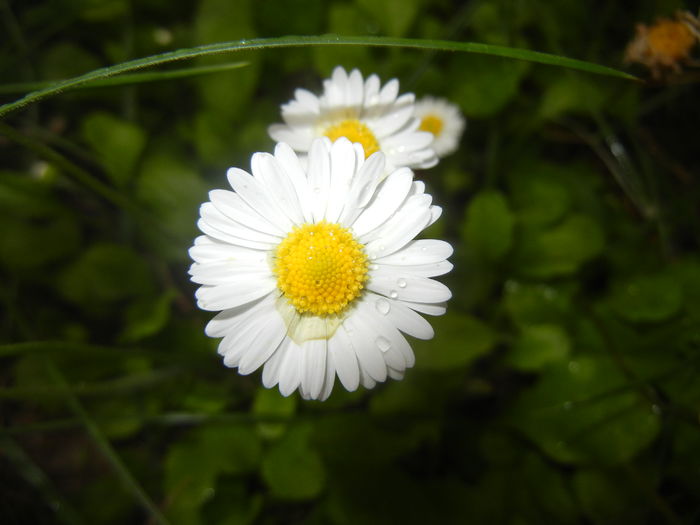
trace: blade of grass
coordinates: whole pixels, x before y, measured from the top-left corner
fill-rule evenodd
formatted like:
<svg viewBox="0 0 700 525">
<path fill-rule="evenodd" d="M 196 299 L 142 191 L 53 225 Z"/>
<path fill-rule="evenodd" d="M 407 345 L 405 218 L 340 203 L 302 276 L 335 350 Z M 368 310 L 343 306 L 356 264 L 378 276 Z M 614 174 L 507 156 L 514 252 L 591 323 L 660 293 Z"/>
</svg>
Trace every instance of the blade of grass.
<svg viewBox="0 0 700 525">
<path fill-rule="evenodd" d="M 60 521 L 69 525 L 80 525 L 86 523 L 65 500 L 45 473 L 40 468 L 11 437 L 0 435 L 0 448 L 4 457 L 12 463 L 20 475 L 41 494 L 49 508 L 53 511 Z M 13 509 L 9 507 L 4 510 L 6 518 L 12 521 Z"/>
<path fill-rule="evenodd" d="M 74 78 L 56 82 L 46 88 L 31 92 L 19 100 L 0 106 L 0 117 L 29 104 L 82 85 L 124 73 L 177 61 L 212 55 L 248 50 L 314 46 L 349 46 L 396 47 L 416 49 L 475 53 L 527 61 L 560 67 L 575 69 L 591 73 L 633 80 L 637 79 L 632 75 L 601 65 L 551 54 L 518 48 L 469 42 L 385 37 L 321 35 L 323 36 L 287 36 L 275 38 L 266 38 L 217 43 L 182 49 L 124 62 L 95 70 Z"/>
<path fill-rule="evenodd" d="M 65 90 L 82 89 L 105 88 L 185 78 L 234 70 L 248 66 L 250 62 L 235 62 L 233 63 L 202 66 L 157 72 L 147 72 L 123 74 L 117 76 L 104 78 L 70 88 Z M 59 81 L 47 81 L 19 83 L 0 85 L 0 94 L 12 94 L 25 93 L 29 91 L 42 90 L 48 88 L 58 82 L 65 82 L 66 80 Z"/>
<path fill-rule="evenodd" d="M 48 372 L 57 386 L 61 389 L 68 405 L 75 415 L 82 423 L 84 427 L 98 448 L 109 462 L 124 486 L 148 512 L 152 521 L 162 525 L 168 525 L 168 521 L 130 472 L 97 425 L 90 417 L 78 399 L 73 393 L 61 371 L 51 360 L 47 359 L 45 363 Z"/>
</svg>

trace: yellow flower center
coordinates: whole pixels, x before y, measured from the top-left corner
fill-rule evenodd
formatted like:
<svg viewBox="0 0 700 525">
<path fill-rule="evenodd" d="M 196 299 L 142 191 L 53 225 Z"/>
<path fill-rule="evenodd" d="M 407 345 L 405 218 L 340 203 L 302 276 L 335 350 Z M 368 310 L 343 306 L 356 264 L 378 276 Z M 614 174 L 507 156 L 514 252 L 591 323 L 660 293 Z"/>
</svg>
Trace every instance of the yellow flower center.
<svg viewBox="0 0 700 525">
<path fill-rule="evenodd" d="M 356 119 L 343 120 L 339 123 L 326 128 L 323 134 L 334 142 L 341 137 L 345 137 L 353 143 L 359 143 L 363 146 L 366 158 L 380 149 L 378 141 L 370 129 L 365 125 Z"/>
<path fill-rule="evenodd" d="M 355 240 L 349 230 L 338 225 L 323 221 L 316 224 L 305 224 L 300 227 L 295 227 L 277 247 L 274 257 L 274 272 L 277 277 L 277 286 L 299 314 L 307 313 L 324 317 L 340 313 L 355 299 L 359 296 L 367 279 L 367 257 L 363 250 L 363 246 Z"/>
<path fill-rule="evenodd" d="M 444 123 L 442 118 L 432 114 L 427 114 L 421 121 L 419 128 L 420 130 L 430 132 L 435 136 L 439 136 L 443 128 Z"/>
</svg>

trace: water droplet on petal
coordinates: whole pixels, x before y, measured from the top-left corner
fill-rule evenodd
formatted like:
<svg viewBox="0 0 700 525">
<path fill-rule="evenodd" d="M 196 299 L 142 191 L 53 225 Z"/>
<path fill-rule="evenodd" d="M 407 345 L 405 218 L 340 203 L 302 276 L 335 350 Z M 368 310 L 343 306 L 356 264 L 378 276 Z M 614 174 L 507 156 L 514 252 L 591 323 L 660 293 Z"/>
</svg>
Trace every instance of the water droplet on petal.
<svg viewBox="0 0 700 525">
<path fill-rule="evenodd" d="M 382 336 L 378 336 L 375 341 L 381 352 L 386 352 L 391 348 L 391 344 L 389 340 Z"/>
<path fill-rule="evenodd" d="M 404 288 L 407 286 L 407 282 L 405 279 L 401 278 L 397 280 L 397 284 L 400 288 Z"/>
<path fill-rule="evenodd" d="M 378 270 L 379 268 L 380 267 L 376 264 L 372 264 L 371 266 L 370 264 L 370 269 L 373 270 Z"/>
<path fill-rule="evenodd" d="M 398 297 L 398 292 L 395 290 L 391 290 L 389 294 L 389 296 L 393 299 L 399 298 Z"/>
<path fill-rule="evenodd" d="M 384 315 L 388 314 L 391 308 L 391 306 L 389 302 L 385 299 L 381 298 L 376 300 L 375 306 L 378 312 Z"/>
</svg>

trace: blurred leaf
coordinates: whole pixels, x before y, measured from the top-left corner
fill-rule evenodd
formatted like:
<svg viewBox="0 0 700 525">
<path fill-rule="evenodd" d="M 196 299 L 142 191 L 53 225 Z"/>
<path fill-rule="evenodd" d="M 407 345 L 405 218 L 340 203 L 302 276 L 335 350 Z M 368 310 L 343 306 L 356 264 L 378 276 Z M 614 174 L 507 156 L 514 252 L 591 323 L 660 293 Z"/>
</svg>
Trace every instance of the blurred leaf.
<svg viewBox="0 0 700 525">
<path fill-rule="evenodd" d="M 555 363 L 545 370 L 537 385 L 524 393 L 511 409 L 511 420 L 514 425 L 554 460 L 568 464 L 590 464 L 611 465 L 623 463 L 630 460 L 649 445 L 659 431 L 660 421 L 649 403 L 642 399 L 633 387 L 626 387 L 627 381 L 606 357 L 581 356 L 569 362 Z"/>
<path fill-rule="evenodd" d="M 540 161 L 526 161 L 519 164 L 509 173 L 508 180 L 512 195 L 511 200 L 513 208 L 519 221 L 529 225 L 540 226 L 550 225 L 562 218 L 572 205 L 571 188 L 567 186 L 568 174 L 563 166 L 553 164 Z"/>
<path fill-rule="evenodd" d="M 11 217 L 4 217 L 0 211 L 0 230 L 4 232 L 0 236 L 0 265 L 23 273 L 64 259 L 72 254 L 80 247 L 81 233 L 75 218 L 65 213 L 52 214 L 30 220 L 21 220 Z"/>
<path fill-rule="evenodd" d="M 312 49 L 313 62 L 317 70 L 323 74 L 330 74 L 334 67 L 341 63 L 367 69 L 377 70 L 370 65 L 373 63 L 369 49 L 362 46 L 351 46 L 336 48 L 330 48 L 319 46 Z M 357 34 L 366 34 L 369 30 L 367 17 L 357 6 L 351 3 L 333 2 L 328 4 L 328 15 L 327 30 L 332 33 L 340 35 Z"/>
<path fill-rule="evenodd" d="M 157 297 L 149 297 L 133 303 L 127 308 L 125 317 L 126 325 L 119 339 L 122 342 L 135 342 L 155 334 L 161 330 L 169 320 L 170 314 L 170 306 L 173 299 L 177 293 L 173 290 L 169 290 Z"/>
<path fill-rule="evenodd" d="M 394 37 L 401 37 L 405 35 L 422 7 L 423 0 L 384 0 L 380 1 L 372 0 L 356 0 L 358 5 L 364 10 L 372 15 L 382 30 L 382 34 Z"/>
<path fill-rule="evenodd" d="M 534 284 L 510 280 L 505 283 L 503 305 L 513 321 L 519 324 L 534 324 L 563 321 L 568 315 L 572 309 L 569 291 L 556 286 L 547 284 Z"/>
<path fill-rule="evenodd" d="M 520 240 L 519 250 L 515 259 L 515 266 L 521 274 L 534 277 L 545 278 L 569 274 L 575 272 L 581 264 L 598 255 L 604 247 L 604 240 L 603 233 L 597 222 L 585 215 L 572 215 L 560 224 L 546 231 L 540 232 L 530 232 Z"/>
<path fill-rule="evenodd" d="M 528 64 L 524 62 L 516 62 L 477 55 L 465 55 L 456 60 L 451 75 L 449 98 L 460 106 L 462 110 L 467 117 L 485 118 L 493 115 L 502 109 L 518 92 L 520 82 L 528 68 Z"/>
<path fill-rule="evenodd" d="M 607 94 L 604 90 L 604 86 L 599 82 L 592 82 L 590 78 L 573 74 L 559 76 L 548 83 L 540 103 L 539 114 L 542 119 L 553 119 L 570 112 L 588 114 L 601 110 L 607 98 Z"/>
<path fill-rule="evenodd" d="M 295 426 L 290 428 L 283 438 L 272 446 L 265 456 L 262 467 L 262 475 L 273 495 L 280 499 L 295 500 L 304 500 L 313 498 L 319 494 L 325 485 L 325 474 L 322 462 L 317 452 L 310 448 L 308 440 L 312 428 L 305 426 Z"/>
<path fill-rule="evenodd" d="M 252 409 L 252 413 L 263 418 L 292 418 L 297 409 L 297 398 L 294 396 L 285 397 L 280 394 L 277 389 L 268 389 L 260 386 L 257 390 Z M 283 435 L 287 428 L 287 423 L 258 423 L 258 430 L 261 436 L 265 439 L 276 439 Z"/>
<path fill-rule="evenodd" d="M 677 313 L 682 305 L 682 293 L 679 283 L 673 277 L 664 275 L 646 275 L 633 277 L 616 286 L 611 297 L 611 304 L 616 313 L 625 319 L 634 322 L 651 322 L 665 320 Z"/>
<path fill-rule="evenodd" d="M 511 245 L 513 229 L 513 218 L 504 195 L 494 191 L 485 191 L 478 194 L 472 199 L 467 210 L 463 230 L 463 236 L 470 247 L 476 252 L 478 256 L 490 261 L 498 260 L 507 252 Z"/>
<path fill-rule="evenodd" d="M 492 329 L 476 318 L 451 311 L 442 316 L 430 319 L 435 331 L 435 338 L 428 341 L 417 340 L 412 343 L 416 356 L 416 368 L 441 370 L 466 366 L 476 359 L 486 354 L 495 345 L 496 337 Z"/>
<path fill-rule="evenodd" d="M 646 513 L 649 502 L 643 493 L 636 487 L 634 482 L 629 475 L 619 472 L 588 469 L 582 469 L 574 472 L 573 485 L 578 499 L 586 516 L 595 524 L 625 523 L 627 524 L 642 523 L 646 521 Z"/>
<path fill-rule="evenodd" d="M 167 258 L 183 260 L 187 258 L 186 249 L 197 234 L 196 223 L 197 211 L 201 202 L 207 200 L 208 186 L 191 166 L 174 151 L 164 149 L 153 152 L 145 158 L 141 166 L 141 172 L 137 181 L 136 192 L 139 200 L 155 213 L 160 222 L 182 244 L 174 243 L 172 237 L 163 235 L 162 231 L 146 228 L 142 232 L 150 242 L 155 247 Z M 221 175 L 221 187 L 226 185 L 225 177 Z"/>
<path fill-rule="evenodd" d="M 571 344 L 567 332 L 559 325 L 532 325 L 523 327 L 521 333 L 515 342 L 511 352 L 508 357 L 509 364 L 519 369 L 529 371 L 538 370 L 551 363 L 561 361 L 569 354 Z"/>
<path fill-rule="evenodd" d="M 153 288 L 152 278 L 148 267 L 141 257 L 126 246 L 103 243 L 92 245 L 80 258 L 62 272 L 58 282 L 58 287 L 62 295 L 70 301 L 88 309 L 94 307 L 136 296 L 149 294 Z"/>
<path fill-rule="evenodd" d="M 146 144 L 146 136 L 143 130 L 134 123 L 122 120 L 107 113 L 100 112 L 90 114 L 82 122 L 82 134 L 83 138 L 97 154 L 104 168 L 115 184 L 119 186 L 126 186 L 134 175 L 136 164 Z"/>
<path fill-rule="evenodd" d="M 218 425 L 194 429 L 187 439 L 178 441 L 170 448 L 165 464 L 165 491 L 170 505 L 165 511 L 171 521 L 175 524 L 195 525 L 202 522 L 199 513 L 200 506 L 213 497 L 216 491 L 217 477 L 222 474 L 238 474 L 249 473 L 258 467 L 261 454 L 261 447 L 255 432 L 248 426 L 229 425 L 229 426 Z"/>
<path fill-rule="evenodd" d="M 51 46 L 41 58 L 41 64 L 42 78 L 53 80 L 63 79 L 80 75 L 83 75 L 86 71 L 95 70 L 100 67 L 100 63 L 94 55 L 84 49 L 73 43 L 67 42 L 58 42 Z M 42 89 L 52 89 L 50 86 Z"/>
</svg>

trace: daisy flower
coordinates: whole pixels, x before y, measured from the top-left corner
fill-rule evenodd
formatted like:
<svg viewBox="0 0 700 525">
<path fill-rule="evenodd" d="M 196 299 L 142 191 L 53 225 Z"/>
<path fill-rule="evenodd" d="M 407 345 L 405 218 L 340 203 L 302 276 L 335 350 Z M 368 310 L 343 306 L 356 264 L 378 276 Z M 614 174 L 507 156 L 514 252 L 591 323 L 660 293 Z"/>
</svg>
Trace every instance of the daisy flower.
<svg viewBox="0 0 700 525">
<path fill-rule="evenodd" d="M 451 244 L 440 240 L 413 240 L 416 235 L 435 221 L 442 213 L 407 167 L 385 175 L 384 154 L 376 153 L 366 159 L 362 146 L 341 138 L 334 142 L 322 137 L 311 144 L 307 169 L 288 144 L 277 144 L 274 154 L 256 153 L 251 159 L 252 175 L 234 167 L 226 173 L 233 191 L 218 189 L 209 193 L 210 201 L 202 204 L 198 226 L 204 234 L 198 237 L 189 252 L 194 262 L 189 269 L 192 281 L 201 285 L 196 293 L 198 307 L 208 311 L 221 311 L 206 325 L 206 335 L 222 339 L 217 349 L 227 367 L 237 367 L 240 374 L 249 374 L 263 365 L 262 382 L 268 389 L 276 385 L 285 397 L 298 389 L 304 399 L 327 399 L 337 376 L 346 389 L 353 392 L 360 384 L 370 389 L 387 378 L 402 379 L 405 370 L 414 364 L 414 353 L 403 334 L 426 340 L 434 336 L 430 324 L 419 314 L 442 315 L 451 290 L 430 278 L 450 271 Z"/>
<path fill-rule="evenodd" d="M 438 159 L 431 145 L 433 136 L 418 129 L 419 120 L 413 116 L 415 94 L 407 93 L 399 96 L 399 81 L 393 78 L 382 87 L 377 75 L 371 75 L 365 80 L 356 68 L 348 74 L 340 65 L 334 69 L 331 78 L 323 81 L 323 93 L 320 97 L 304 89 L 297 89 L 293 100 L 282 106 L 282 117 L 285 124 L 272 124 L 267 131 L 273 140 L 289 144 L 294 150 L 302 154 L 308 153 L 315 138 L 327 137 L 332 141 L 344 137 L 363 146 L 366 157 L 379 150 L 385 154 L 386 174 L 400 167 L 428 168 L 437 164 Z"/>
<path fill-rule="evenodd" d="M 457 148 L 465 126 L 465 121 L 457 106 L 443 99 L 426 96 L 415 103 L 415 115 L 420 121 L 419 129 L 434 134 L 434 141 L 432 145 L 437 155 L 441 158 L 454 152 Z"/>
</svg>

